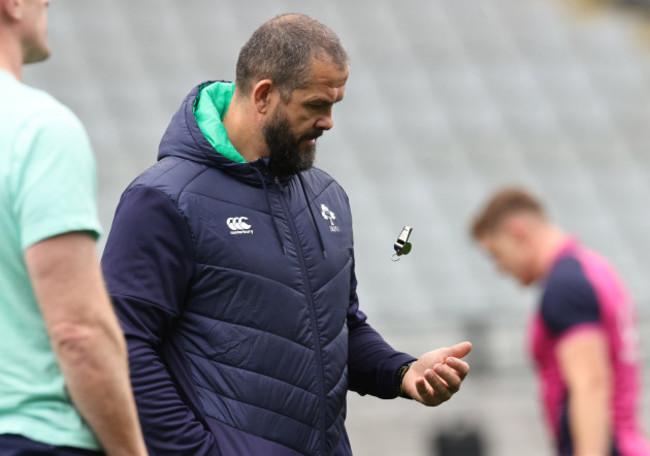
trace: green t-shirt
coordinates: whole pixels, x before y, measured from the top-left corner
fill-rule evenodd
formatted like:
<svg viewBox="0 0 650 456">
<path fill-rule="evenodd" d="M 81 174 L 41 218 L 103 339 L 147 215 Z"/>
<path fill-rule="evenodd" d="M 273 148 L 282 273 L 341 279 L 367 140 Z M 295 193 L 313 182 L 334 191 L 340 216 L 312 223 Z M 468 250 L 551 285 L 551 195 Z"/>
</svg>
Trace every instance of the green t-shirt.
<svg viewBox="0 0 650 456">
<path fill-rule="evenodd" d="M 65 388 L 64 380 L 57 363 L 29 278 L 23 254 L 24 250 L 35 243 L 52 236 L 73 231 L 87 231 L 98 237 L 100 232 L 96 208 L 96 177 L 94 159 L 86 132 L 77 117 L 67 108 L 46 93 L 24 85 L 7 72 L 0 72 L 0 433 L 19 434 L 34 440 L 54 445 L 93 449 L 100 448 L 91 430 L 73 406 Z"/>
</svg>

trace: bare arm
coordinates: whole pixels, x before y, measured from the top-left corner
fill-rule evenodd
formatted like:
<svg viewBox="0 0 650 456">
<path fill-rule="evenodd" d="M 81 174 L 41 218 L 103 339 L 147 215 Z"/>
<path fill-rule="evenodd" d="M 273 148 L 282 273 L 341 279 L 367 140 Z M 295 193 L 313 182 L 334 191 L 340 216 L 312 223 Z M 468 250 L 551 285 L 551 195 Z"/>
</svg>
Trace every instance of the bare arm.
<svg viewBox="0 0 650 456">
<path fill-rule="evenodd" d="M 569 421 L 575 456 L 604 456 L 610 454 L 611 432 L 609 405 L 611 394 L 611 384 L 607 346 L 605 335 L 599 331 L 591 331 L 571 336 L 558 345 L 557 353 L 561 371 L 569 392 Z"/>
<path fill-rule="evenodd" d="M 108 455 L 113 456 L 143 456 L 147 454 L 142 436 L 129 380 L 127 355 L 125 341 L 105 290 L 93 239 L 85 233 L 78 232 L 52 237 L 37 243 L 26 249 L 25 258 L 35 293 L 43 315 L 53 347 L 74 404 L 89 424 Z"/>
</svg>

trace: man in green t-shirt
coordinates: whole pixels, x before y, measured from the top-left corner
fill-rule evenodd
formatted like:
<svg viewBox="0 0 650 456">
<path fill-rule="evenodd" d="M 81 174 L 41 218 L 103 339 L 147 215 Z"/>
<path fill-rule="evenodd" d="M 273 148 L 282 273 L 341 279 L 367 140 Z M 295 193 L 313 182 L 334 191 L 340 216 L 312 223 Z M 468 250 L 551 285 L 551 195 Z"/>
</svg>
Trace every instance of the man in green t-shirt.
<svg viewBox="0 0 650 456">
<path fill-rule="evenodd" d="M 105 290 L 98 262 L 95 242 L 100 230 L 96 212 L 96 181 L 93 156 L 84 128 L 73 113 L 46 93 L 22 84 L 22 64 L 44 60 L 49 55 L 46 9 L 50 0 L 0 0 L 0 391 L 0 456 L 35 454 L 50 455 L 100 454 L 142 456 L 146 454 L 129 381 L 125 342 Z"/>
</svg>

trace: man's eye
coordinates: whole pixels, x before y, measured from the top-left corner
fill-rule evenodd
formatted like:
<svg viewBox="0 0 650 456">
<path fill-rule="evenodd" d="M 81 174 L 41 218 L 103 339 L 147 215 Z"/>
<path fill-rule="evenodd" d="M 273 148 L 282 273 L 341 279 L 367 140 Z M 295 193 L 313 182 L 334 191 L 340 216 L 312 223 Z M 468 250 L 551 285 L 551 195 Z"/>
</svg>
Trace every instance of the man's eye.
<svg viewBox="0 0 650 456">
<path fill-rule="evenodd" d="M 320 110 L 327 109 L 329 105 L 329 103 L 317 102 L 313 103 L 308 103 L 307 106 L 310 109 L 316 110 Z"/>
</svg>

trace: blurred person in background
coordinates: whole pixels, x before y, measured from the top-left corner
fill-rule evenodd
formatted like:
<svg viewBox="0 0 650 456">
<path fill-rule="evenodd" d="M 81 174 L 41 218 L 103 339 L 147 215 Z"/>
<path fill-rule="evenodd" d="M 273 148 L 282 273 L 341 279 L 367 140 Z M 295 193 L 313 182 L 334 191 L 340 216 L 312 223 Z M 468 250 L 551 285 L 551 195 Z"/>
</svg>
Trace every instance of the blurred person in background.
<svg viewBox="0 0 650 456">
<path fill-rule="evenodd" d="M 343 98 L 349 70 L 348 57 L 337 36 L 327 27 L 308 16 L 292 14 L 275 17 L 256 30 L 240 52 L 235 83 L 207 81 L 191 90 L 161 140 L 158 162 L 129 185 L 119 203 L 102 261 L 108 287 L 127 337 L 133 386 L 149 452 L 155 455 L 262 455 L 266 456 L 351 455 L 345 424 L 347 390 L 384 398 L 409 397 L 429 406 L 439 405 L 458 390 L 470 367 L 460 359 L 472 349 L 469 342 L 428 352 L 419 359 L 392 349 L 367 322 L 357 300 L 351 217 L 347 194 L 327 173 L 312 167 L 317 138 L 332 127 L 332 106 Z"/>
<path fill-rule="evenodd" d="M 0 0 L 0 171 L 0 429 L 0 456 L 36 455 L 89 455 L 106 453 L 113 456 L 142 456 L 146 454 L 129 380 L 126 344 L 103 283 L 95 242 L 100 230 L 96 212 L 96 179 L 92 151 L 83 126 L 72 112 L 46 93 L 22 84 L 22 64 L 43 61 L 50 53 L 47 37 L 47 0 Z"/>
<path fill-rule="evenodd" d="M 558 456 L 649 456 L 650 450 L 647 441 L 642 438 L 637 417 L 640 389 L 640 357 L 634 305 L 618 275 L 605 259 L 581 245 L 577 239 L 567 234 L 550 221 L 538 199 L 523 189 L 511 187 L 497 191 L 473 220 L 472 236 L 494 260 L 498 268 L 526 286 L 536 284 L 542 288 L 541 299 L 530 326 L 530 347 L 538 374 L 547 424 L 555 440 Z"/>
</svg>

